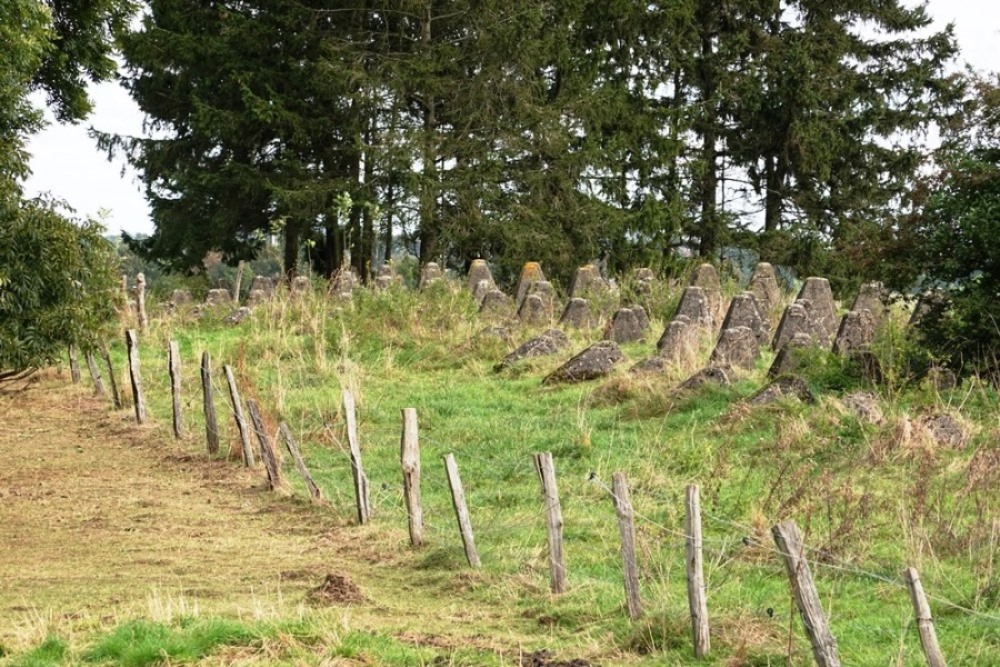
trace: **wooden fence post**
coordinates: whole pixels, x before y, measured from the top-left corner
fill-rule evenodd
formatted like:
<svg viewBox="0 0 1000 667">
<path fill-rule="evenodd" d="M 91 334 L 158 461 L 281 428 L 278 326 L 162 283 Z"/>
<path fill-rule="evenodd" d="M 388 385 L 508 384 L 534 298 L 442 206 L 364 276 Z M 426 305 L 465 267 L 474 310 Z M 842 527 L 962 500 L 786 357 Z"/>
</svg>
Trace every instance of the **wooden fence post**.
<svg viewBox="0 0 1000 667">
<path fill-rule="evenodd" d="M 234 375 L 230 366 L 224 365 L 223 369 L 228 384 L 235 420 L 239 433 L 243 463 L 245 467 L 253 467 L 255 464 L 255 459 L 248 432 L 246 420 L 243 413 L 242 404 Z"/>
<path fill-rule="evenodd" d="M 612 489 L 614 504 L 617 513 L 622 549 L 624 568 L 624 580 L 628 615 L 632 619 L 637 619 L 642 616 L 643 612 L 639 588 L 638 568 L 635 545 L 634 512 L 630 498 L 630 493 L 624 472 L 615 472 L 612 477 L 613 483 Z"/>
<path fill-rule="evenodd" d="M 298 471 L 305 483 L 313 500 L 319 501 L 323 499 L 323 494 L 313 479 L 299 451 L 289 428 L 285 422 L 281 422 L 279 426 L 279 431 Z"/>
<path fill-rule="evenodd" d="M 567 582 L 564 559 L 563 536 L 563 521 L 553 458 L 550 452 L 533 454 L 533 459 L 536 471 L 539 477 L 543 496 L 548 538 L 551 589 L 554 594 L 565 593 Z"/>
<path fill-rule="evenodd" d="M 108 370 L 108 376 L 114 409 L 119 410 L 123 407 L 117 384 L 114 368 L 106 345 L 102 344 L 101 349 L 101 354 Z"/>
<path fill-rule="evenodd" d="M 202 356 L 200 371 L 203 394 L 203 408 L 205 417 L 207 450 L 210 455 L 216 455 L 219 450 L 220 439 L 215 408 L 212 380 L 211 359 L 209 352 L 205 351 Z"/>
<path fill-rule="evenodd" d="M 404 496 L 408 514 L 408 526 L 411 544 L 414 548 L 423 545 L 423 519 L 420 481 L 421 471 L 418 432 L 417 411 L 413 408 L 404 408 L 402 412 L 403 424 L 401 439 L 401 463 L 403 475 Z"/>
<path fill-rule="evenodd" d="M 271 442 L 257 404 L 253 399 L 247 399 L 247 407 L 259 445 L 261 456 L 264 463 L 269 489 L 273 491 L 279 488 L 282 482 L 280 467 L 278 459 Z"/>
<path fill-rule="evenodd" d="M 71 376 L 72 383 L 79 383 L 81 380 L 81 373 L 78 361 L 77 351 L 75 345 L 70 344 L 68 347 L 68 353 Z"/>
<path fill-rule="evenodd" d="M 141 384 L 140 361 L 137 335 L 135 331 L 130 329 L 126 333 L 126 344 L 128 353 L 129 373 L 133 396 L 135 413 L 138 424 L 144 424 L 147 418 Z"/>
<path fill-rule="evenodd" d="M 693 636 L 693 641 L 695 657 L 699 659 L 707 655 L 710 649 L 709 623 L 705 585 L 703 570 L 702 529 L 699 486 L 689 484 L 686 488 L 686 520 L 685 524 L 687 567 L 687 585 Z"/>
<path fill-rule="evenodd" d="M 94 358 L 93 352 L 89 351 L 85 353 L 86 362 L 94 385 L 94 394 L 97 396 L 102 396 L 105 394 L 105 390 L 102 378 L 98 367 Z"/>
<path fill-rule="evenodd" d="M 819 596 L 815 587 L 807 560 L 804 556 L 805 546 L 800 532 L 794 521 L 787 521 L 772 527 L 772 533 L 777 546 L 782 555 L 786 571 L 790 580 L 793 595 L 811 644 L 814 657 L 818 667 L 840 667 L 837 643 L 828 626 Z"/>
<path fill-rule="evenodd" d="M 173 431 L 175 438 L 180 439 L 184 437 L 184 429 L 182 413 L 181 392 L 181 372 L 179 346 L 176 341 L 170 341 L 168 345 L 168 365 L 170 380 L 172 401 Z"/>
<path fill-rule="evenodd" d="M 355 398 L 350 390 L 346 389 L 343 392 L 343 402 L 349 447 L 349 453 L 355 490 L 357 508 L 359 524 L 364 525 L 370 520 L 370 497 L 368 480 L 363 469 L 357 423 Z"/>
<path fill-rule="evenodd" d="M 905 571 L 905 578 L 913 606 L 922 648 L 929 667 L 946 667 L 946 663 L 938 642 L 929 605 L 920 580 L 918 572 L 915 568 L 911 567 Z"/>
<path fill-rule="evenodd" d="M 467 559 L 470 566 L 476 568 L 481 567 L 481 562 L 475 545 L 472 527 L 464 492 L 457 465 L 453 454 L 448 453 L 444 458 L 445 466 L 452 498 Z"/>
<path fill-rule="evenodd" d="M 148 319 L 145 304 L 145 291 L 146 283 L 144 273 L 138 273 L 136 277 L 136 284 L 135 289 L 137 313 L 140 332 L 144 334 L 148 328 Z"/>
<path fill-rule="evenodd" d="M 239 307 L 242 277 L 245 267 L 245 260 L 239 260 L 235 278 L 232 296 L 233 306 Z"/>
</svg>

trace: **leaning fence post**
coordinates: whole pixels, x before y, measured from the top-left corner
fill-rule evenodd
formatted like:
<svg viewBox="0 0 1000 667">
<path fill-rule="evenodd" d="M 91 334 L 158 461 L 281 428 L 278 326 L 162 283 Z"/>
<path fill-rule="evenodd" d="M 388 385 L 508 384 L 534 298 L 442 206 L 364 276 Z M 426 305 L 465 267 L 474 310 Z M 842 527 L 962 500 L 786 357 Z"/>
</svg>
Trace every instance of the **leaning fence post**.
<svg viewBox="0 0 1000 667">
<path fill-rule="evenodd" d="M 946 663 L 938 642 L 929 605 L 920 580 L 918 572 L 915 568 L 911 567 L 905 571 L 905 577 L 912 601 L 922 648 L 929 667 L 946 667 Z"/>
<path fill-rule="evenodd" d="M 819 667 L 840 667 L 837 643 L 829 628 L 811 573 L 808 563 L 804 555 L 805 548 L 800 531 L 794 521 L 787 521 L 772 527 L 772 533 L 777 546 L 782 555 L 794 598 L 812 647 L 813 655 Z"/>
<path fill-rule="evenodd" d="M 279 431 L 298 471 L 302 477 L 309 491 L 311 498 L 318 501 L 322 500 L 323 496 L 322 492 L 316 484 L 311 475 L 300 453 L 289 428 L 285 422 L 281 422 L 279 426 Z"/>
<path fill-rule="evenodd" d="M 261 457 L 265 466 L 269 489 L 273 491 L 281 487 L 281 473 L 278 459 L 266 430 L 266 427 L 260 414 L 256 401 L 247 399 L 247 407 L 260 448 Z"/>
<path fill-rule="evenodd" d="M 85 356 L 88 367 L 94 386 L 94 393 L 98 396 L 103 396 L 105 393 L 105 389 L 99 368 L 96 363 L 92 351 L 87 351 Z"/>
<path fill-rule="evenodd" d="M 71 376 L 72 383 L 79 383 L 81 380 L 81 373 L 78 361 L 77 351 L 75 345 L 70 344 L 68 347 L 68 353 Z"/>
<path fill-rule="evenodd" d="M 126 333 L 126 344 L 128 353 L 129 373 L 132 389 L 136 417 L 138 425 L 146 423 L 146 410 L 142 391 L 140 369 L 140 361 L 137 335 L 135 331 L 130 329 Z"/>
<path fill-rule="evenodd" d="M 533 454 L 533 459 L 536 471 L 539 477 L 543 495 L 548 540 L 551 589 L 554 594 L 559 594 L 565 592 L 567 580 L 564 560 L 563 537 L 563 521 L 553 458 L 550 452 Z"/>
<path fill-rule="evenodd" d="M 417 411 L 413 408 L 404 408 L 402 412 L 403 424 L 401 439 L 401 464 L 403 475 L 404 496 L 408 515 L 408 526 L 411 544 L 414 548 L 423 545 L 423 519 L 420 480 L 421 472 L 418 433 Z"/>
<path fill-rule="evenodd" d="M 138 273 L 136 277 L 136 283 L 135 290 L 138 319 L 140 332 L 146 333 L 148 326 L 148 320 L 145 303 L 145 293 L 146 281 L 143 273 Z"/>
<path fill-rule="evenodd" d="M 220 441 L 214 400 L 214 393 L 212 381 L 211 358 L 209 352 L 205 351 L 202 356 L 200 371 L 203 395 L 203 408 L 205 417 L 207 450 L 210 455 L 218 454 Z"/>
<path fill-rule="evenodd" d="M 173 431 L 175 438 L 179 439 L 183 437 L 184 433 L 181 398 L 181 375 L 179 345 L 176 341 L 170 341 L 168 345 L 168 367 L 170 379 L 172 401 Z"/>
<path fill-rule="evenodd" d="M 363 469 L 357 423 L 355 398 L 350 390 L 346 389 L 343 392 L 343 402 L 349 447 L 349 453 L 354 484 L 359 523 L 363 525 L 370 520 L 370 500 L 368 480 Z"/>
<path fill-rule="evenodd" d="M 233 304 L 238 307 L 240 300 L 241 284 L 245 266 L 245 260 L 239 260 L 237 270 L 234 282 L 232 297 Z"/>
<path fill-rule="evenodd" d="M 707 655 L 710 649 L 709 625 L 705 585 L 703 570 L 702 532 L 699 486 L 695 485 L 687 485 L 685 498 L 686 516 L 685 524 L 687 567 L 687 585 L 693 636 L 695 658 L 701 658 Z"/>
<path fill-rule="evenodd" d="M 476 568 L 481 567 L 481 562 L 475 544 L 471 521 L 465 498 L 464 489 L 459 474 L 458 468 L 453 454 L 449 453 L 444 458 L 445 466 L 452 498 L 467 559 L 470 566 Z"/>
<path fill-rule="evenodd" d="M 114 409 L 118 410 L 122 409 L 122 403 L 118 388 L 113 365 L 106 345 L 102 344 L 101 349 L 101 354 L 108 370 L 108 376 Z"/>
<path fill-rule="evenodd" d="M 636 619 L 642 616 L 643 612 L 639 589 L 638 567 L 635 546 L 634 512 L 630 498 L 630 493 L 624 472 L 614 472 L 612 478 L 613 484 L 612 489 L 614 504 L 617 513 L 622 549 L 624 568 L 624 581 L 628 614 L 630 618 Z"/>
<path fill-rule="evenodd" d="M 223 369 L 229 389 L 235 420 L 239 433 L 243 463 L 245 467 L 253 467 L 255 464 L 255 460 L 245 417 L 243 413 L 242 404 L 234 375 L 229 365 L 224 365 Z"/>
</svg>

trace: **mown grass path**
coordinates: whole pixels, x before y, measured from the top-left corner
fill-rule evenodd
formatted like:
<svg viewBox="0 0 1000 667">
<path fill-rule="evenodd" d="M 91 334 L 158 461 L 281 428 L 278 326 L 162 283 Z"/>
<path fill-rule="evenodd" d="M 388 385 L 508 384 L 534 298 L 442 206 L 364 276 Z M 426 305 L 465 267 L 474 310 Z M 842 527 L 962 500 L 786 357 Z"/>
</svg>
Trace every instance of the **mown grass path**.
<svg viewBox="0 0 1000 667">
<path fill-rule="evenodd" d="M 338 559 L 328 543 L 329 528 L 309 506 L 275 500 L 250 482 L 249 475 L 232 464 L 192 454 L 184 443 L 176 444 L 165 437 L 164 429 L 136 427 L 129 412 L 110 412 L 103 401 L 86 396 L 86 391 L 50 374 L 21 392 L 0 395 L 0 539 L 5 551 L 0 563 L 0 615 L 10 618 L 24 612 L 87 615 L 159 604 L 187 604 L 218 611 L 247 613 L 298 598 L 336 567 Z"/>
</svg>

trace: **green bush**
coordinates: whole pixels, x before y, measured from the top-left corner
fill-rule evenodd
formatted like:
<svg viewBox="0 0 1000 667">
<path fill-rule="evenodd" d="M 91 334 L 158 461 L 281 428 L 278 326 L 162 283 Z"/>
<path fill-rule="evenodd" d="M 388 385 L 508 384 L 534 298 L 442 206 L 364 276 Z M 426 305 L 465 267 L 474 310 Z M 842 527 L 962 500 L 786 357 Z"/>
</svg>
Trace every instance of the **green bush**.
<svg viewBox="0 0 1000 667">
<path fill-rule="evenodd" d="M 87 350 L 104 337 L 100 334 L 114 319 L 119 296 L 117 288 L 117 266 L 111 245 L 102 235 L 103 229 L 98 223 L 91 221 L 74 224 L 45 202 L 33 201 L 0 209 L 0 359 L 0 379 L 15 377 L 22 372 L 48 364 L 70 344 Z"/>
</svg>

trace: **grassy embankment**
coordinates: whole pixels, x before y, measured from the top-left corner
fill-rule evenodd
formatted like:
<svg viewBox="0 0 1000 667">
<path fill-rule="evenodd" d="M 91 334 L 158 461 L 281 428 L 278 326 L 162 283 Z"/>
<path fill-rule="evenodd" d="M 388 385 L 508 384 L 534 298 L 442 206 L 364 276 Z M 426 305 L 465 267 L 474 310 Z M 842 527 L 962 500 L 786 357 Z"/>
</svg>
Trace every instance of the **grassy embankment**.
<svg viewBox="0 0 1000 667">
<path fill-rule="evenodd" d="M 237 622 L 223 606 L 159 623 L 132 618 L 68 643 L 54 635 L 27 653 L 15 650 L 11 664 L 124 659 L 122 650 L 189 660 L 234 645 L 263 662 L 320 662 L 346 656 L 368 664 L 515 664 L 519 653 L 548 649 L 561 659 L 580 658 L 601 664 L 693 664 L 684 573 L 683 494 L 687 483 L 701 484 L 713 650 L 705 664 L 810 664 L 811 656 L 768 528 L 793 517 L 815 549 L 813 571 L 846 665 L 921 664 L 920 647 L 901 571 L 909 564 L 918 567 L 928 592 L 968 609 L 931 601 L 943 650 L 951 665 L 1000 663 L 1000 600 L 998 499 L 1000 411 L 997 392 L 974 381 L 946 392 L 898 379 L 894 358 L 905 345 L 897 323 L 885 328 L 877 345 L 888 379 L 872 387 L 845 363 L 816 354 L 806 375 L 819 404 L 787 402 L 752 408 L 744 401 L 764 385 L 771 354 L 731 385 L 678 394 L 672 387 L 706 361 L 710 341 L 665 375 L 632 379 L 623 371 L 608 380 L 572 386 L 544 387 L 540 380 L 570 354 L 541 359 L 497 375 L 492 367 L 512 346 L 476 333 L 484 327 L 468 294 L 440 285 L 422 294 L 393 289 L 381 295 L 362 290 L 345 306 L 318 296 L 273 302 L 235 329 L 210 316 L 199 322 L 183 315 L 157 318 L 143 341 L 143 372 L 150 409 L 165 439 L 169 431 L 169 390 L 164 358 L 168 339 L 181 342 L 189 433 L 182 447 L 197 455 L 203 443 L 196 361 L 203 350 L 235 368 L 246 396 L 257 397 L 273 423 L 288 421 L 330 505 L 312 510 L 338 531 L 344 563 L 366 598 L 349 631 L 329 610 L 296 607 L 301 597 L 267 621 Z M 624 614 L 617 525 L 608 488 L 612 471 L 627 473 L 637 514 L 645 617 L 632 623 Z M 555 454 L 564 514 L 569 591 L 558 598 L 549 594 L 542 504 L 530 454 L 543 450 Z M 418 408 L 427 546 L 409 550 L 399 468 L 400 409 Z M 367 527 L 351 527 L 355 512 L 339 393 L 346 387 L 357 393 L 364 461 L 373 491 L 374 521 Z M 456 453 L 484 566 L 477 572 L 466 566 L 445 481 L 442 455 Z M 972 433 L 969 442 L 956 450 L 935 445 L 917 422 L 921 414 L 957 413 Z M 838 399 L 856 389 L 877 392 L 884 417 L 878 425 L 860 421 Z M 631 362 L 649 355 L 676 294 L 658 298 L 651 341 L 623 347 Z M 280 505 L 303 505 L 306 492 L 286 462 L 291 496 L 273 500 Z M 574 353 L 600 332 L 572 333 Z M 226 419 L 227 443 L 235 442 L 235 427 Z M 230 417 L 222 394 L 217 398 L 220 416 Z"/>
</svg>

